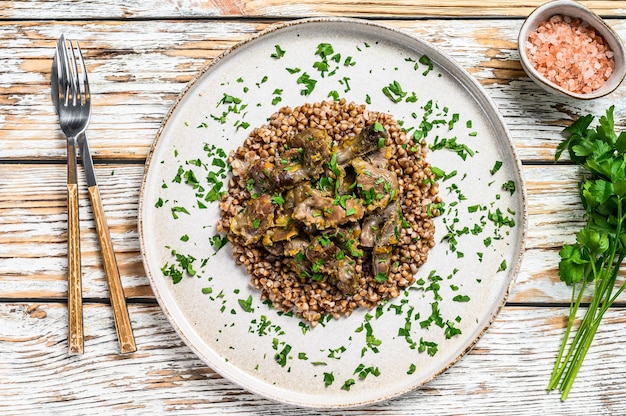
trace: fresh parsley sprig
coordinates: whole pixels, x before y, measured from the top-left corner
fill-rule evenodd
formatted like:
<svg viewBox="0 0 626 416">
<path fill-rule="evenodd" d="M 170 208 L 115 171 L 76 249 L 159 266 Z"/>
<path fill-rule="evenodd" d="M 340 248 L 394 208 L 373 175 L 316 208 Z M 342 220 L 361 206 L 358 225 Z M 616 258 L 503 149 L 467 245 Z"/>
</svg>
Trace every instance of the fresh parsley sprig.
<svg viewBox="0 0 626 416">
<path fill-rule="evenodd" d="M 594 118 L 591 114 L 581 117 L 562 132 L 568 137 L 557 147 L 555 160 L 559 159 L 562 153 L 567 150 L 572 161 L 586 170 L 587 174 L 579 183 L 581 201 L 585 211 L 586 225 L 576 234 L 576 243 L 564 245 L 560 251 L 559 276 L 561 280 L 572 287 L 572 293 L 568 323 L 547 390 L 560 389 L 562 400 L 566 400 L 603 317 L 605 313 L 626 287 L 626 281 L 616 284 L 620 266 L 626 255 L 626 132 L 616 133 L 613 114 L 614 109 L 612 105 L 600 119 L 596 128 L 589 128 Z M 590 304 L 573 335 L 577 313 L 585 291 L 593 289 Z"/>
</svg>

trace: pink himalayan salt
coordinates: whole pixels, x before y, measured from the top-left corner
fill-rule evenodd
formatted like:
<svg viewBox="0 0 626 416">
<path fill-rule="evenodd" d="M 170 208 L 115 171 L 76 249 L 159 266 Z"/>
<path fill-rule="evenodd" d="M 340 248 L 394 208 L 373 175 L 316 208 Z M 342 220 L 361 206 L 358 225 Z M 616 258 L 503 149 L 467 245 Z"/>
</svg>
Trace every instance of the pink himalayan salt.
<svg viewBox="0 0 626 416">
<path fill-rule="evenodd" d="M 556 15 L 541 23 L 535 32 L 531 32 L 526 43 L 527 55 L 532 65 L 547 79 L 563 88 L 575 93 L 589 93 L 603 86 L 614 70 L 614 65 L 613 53 L 600 35 L 595 33 L 595 29 L 580 19 L 566 16 Z"/>
</svg>

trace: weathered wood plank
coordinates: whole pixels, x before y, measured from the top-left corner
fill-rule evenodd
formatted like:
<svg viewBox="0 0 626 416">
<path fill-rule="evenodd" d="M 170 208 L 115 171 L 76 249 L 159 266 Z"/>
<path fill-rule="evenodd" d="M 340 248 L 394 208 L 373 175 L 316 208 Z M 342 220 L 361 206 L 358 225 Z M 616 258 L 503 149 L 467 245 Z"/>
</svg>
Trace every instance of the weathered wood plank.
<svg viewBox="0 0 626 416">
<path fill-rule="evenodd" d="M 44 24 L 37 22 L 0 22 L 0 59 L 4 60 L 0 73 L 0 160 L 63 160 L 65 156 L 64 142 L 50 98 L 49 81 L 54 42 L 61 32 L 81 40 L 89 69 L 93 95 L 93 114 L 88 132 L 96 159 L 143 160 L 163 119 L 179 94 L 200 69 L 227 48 L 270 25 L 266 22 L 242 21 L 111 21 L 105 22 L 57 22 Z M 454 58 L 482 84 L 504 117 L 521 158 L 528 163 L 551 161 L 562 130 L 577 116 L 590 113 L 601 115 L 609 105 L 615 104 L 617 125 L 622 129 L 626 124 L 626 116 L 619 110 L 626 107 L 626 89 L 622 88 L 608 97 L 590 102 L 562 101 L 542 91 L 524 75 L 518 60 L 516 38 L 521 20 L 506 20 L 395 20 L 384 22 L 414 34 L 430 42 Z M 613 28 L 626 39 L 626 21 L 612 21 Z"/>
<path fill-rule="evenodd" d="M 136 0 L 119 3 L 100 0 L 81 1 L 81 18 L 87 19 L 134 18 L 246 17 L 283 18 L 298 18 L 316 16 L 364 16 L 382 18 L 407 18 L 472 16 L 481 17 L 488 16 L 525 17 L 545 0 L 532 0 L 512 2 L 492 1 L 477 2 L 470 0 L 423 0 L 419 2 L 412 2 L 400 0 L 362 2 L 354 0 L 347 1 L 327 0 L 323 1 L 305 0 L 266 0 L 262 1 L 244 0 L 213 0 L 209 1 L 173 0 L 154 2 L 147 2 Z M 34 15 L 41 19 L 65 19 L 77 12 L 70 3 L 12 1 L 0 9 L 0 19 L 32 19 Z M 591 1 L 584 0 L 579 1 L 603 16 L 619 16 L 623 11 L 623 1 Z"/>
<path fill-rule="evenodd" d="M 157 305 L 131 305 L 130 313 L 138 348 L 136 353 L 119 356 L 111 311 L 109 305 L 91 304 L 85 308 L 85 353 L 81 356 L 67 356 L 66 351 L 66 310 L 64 304 L 1 304 L 0 319 L 3 324 L 0 355 L 0 414 L 9 415 L 56 413 L 67 415 L 91 413 L 95 407 L 123 414 L 159 414 L 174 410 L 176 414 L 301 415 L 317 415 L 322 413 L 275 403 L 250 393 L 223 379 L 199 360 L 175 333 Z M 626 410 L 626 379 L 620 375 L 626 359 L 626 349 L 622 348 L 626 335 L 623 315 L 620 310 L 609 311 L 568 400 L 562 404 L 557 394 L 548 395 L 545 390 L 563 329 L 565 310 L 557 308 L 505 308 L 473 350 L 444 374 L 422 388 L 385 403 L 363 409 L 341 411 L 346 415 L 377 414 L 454 414 L 513 415 L 545 414 L 558 415 L 585 414 L 624 414 Z"/>
<path fill-rule="evenodd" d="M 3 247 L 0 257 L 1 282 L 0 297 L 64 297 L 66 291 L 67 245 L 66 241 L 67 223 L 66 197 L 64 191 L 66 178 L 65 167 L 61 165 L 0 165 L 0 170 L 7 180 L 0 189 L 0 243 Z M 134 298 L 152 297 L 141 260 L 137 230 L 137 214 L 143 170 L 143 165 L 118 166 L 96 166 L 101 196 L 126 296 Z M 79 198 L 83 283 L 83 293 L 86 298 L 109 296 L 91 207 L 85 186 L 80 186 Z M 85 184 L 83 172 L 81 168 L 80 184 Z"/>
<path fill-rule="evenodd" d="M 3 180 L 0 190 L 0 298 L 38 298 L 47 297 L 63 300 L 66 295 L 66 174 L 64 165 L 50 165 L 0 164 L 0 176 Z M 558 165 L 525 166 L 524 173 L 528 190 L 528 232 L 526 244 L 527 249 L 516 284 L 509 301 L 524 303 L 555 302 L 569 302 L 570 290 L 557 280 L 558 252 L 562 244 L 574 241 L 575 234 L 583 225 L 583 211 L 578 198 L 576 185 L 580 172 L 574 166 Z M 153 299 L 141 260 L 137 228 L 137 215 L 143 171 L 143 165 L 119 165 L 97 164 L 97 171 L 103 204 L 127 297 Z M 108 294 L 91 208 L 85 188 L 81 186 L 80 203 L 83 291 L 86 298 L 106 298 Z M 81 184 L 85 184 L 82 169 L 79 178 Z"/>
<path fill-rule="evenodd" d="M 580 114 L 599 114 L 615 103 L 618 128 L 626 127 L 626 91 L 623 87 L 609 97 L 592 102 L 563 101 L 543 92 L 525 76 L 517 59 L 517 33 L 524 17 L 544 0 L 518 2 L 454 0 L 347 2 L 343 1 L 217 0 L 206 1 L 170 0 L 156 2 L 87 0 L 79 2 L 11 1 L 0 7 L 0 292 L 0 414 L 89 414 L 95 411 L 130 414 L 216 414 L 317 415 L 322 412 L 280 405 L 240 389 L 205 366 L 179 338 L 155 301 L 140 260 L 137 217 L 143 163 L 160 124 L 180 91 L 206 64 L 228 48 L 267 27 L 289 19 L 316 16 L 368 17 L 417 35 L 452 56 L 480 82 L 502 113 L 523 162 L 528 194 L 529 215 L 527 249 L 517 281 L 507 305 L 475 348 L 449 371 L 421 389 L 387 403 L 341 414 L 456 414 L 515 415 L 626 414 L 626 379 L 621 376 L 626 356 L 626 328 L 621 305 L 609 309 L 569 400 L 562 404 L 556 394 L 546 395 L 545 388 L 564 328 L 567 309 L 546 306 L 567 303 L 571 292 L 557 277 L 558 251 L 563 242 L 572 242 L 584 216 L 577 195 L 578 169 L 551 163 L 561 130 Z M 117 256 L 139 351 L 120 356 L 91 208 L 83 187 L 80 201 L 85 307 L 85 355 L 67 356 L 65 148 L 49 96 L 50 67 L 54 43 L 61 32 L 81 41 L 90 71 L 95 111 L 88 132 L 96 160 L 103 203 Z M 611 26 L 626 39 L 625 1 L 581 1 L 605 17 Z M 41 305 L 21 303 L 23 299 L 41 301 Z"/>
</svg>

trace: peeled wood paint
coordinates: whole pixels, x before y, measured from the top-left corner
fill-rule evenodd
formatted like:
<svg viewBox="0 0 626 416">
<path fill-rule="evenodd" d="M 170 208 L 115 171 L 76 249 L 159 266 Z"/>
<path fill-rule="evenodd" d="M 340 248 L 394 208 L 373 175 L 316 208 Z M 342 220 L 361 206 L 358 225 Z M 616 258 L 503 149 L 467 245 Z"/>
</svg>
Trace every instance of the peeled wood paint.
<svg viewBox="0 0 626 416">
<path fill-rule="evenodd" d="M 90 129 L 98 161 L 123 160 L 131 165 L 101 165 L 105 210 L 116 213 L 112 233 L 128 295 L 150 301 L 154 299 L 145 277 L 136 241 L 137 193 L 143 169 L 142 162 L 163 116 L 186 81 L 216 52 L 263 25 L 236 20 L 106 21 L 101 18 L 210 15 L 215 9 L 203 2 L 153 4 L 133 0 L 120 5 L 96 1 L 80 3 L 81 16 L 97 20 L 71 22 L 33 21 L 33 16 L 44 19 L 64 19 L 78 7 L 56 2 L 4 2 L 0 15 L 6 19 L 25 19 L 26 23 L 4 20 L 5 47 L 0 53 L 7 65 L 3 78 L 8 83 L 0 94 L 0 159 L 5 160 L 43 161 L 47 164 L 1 164 L 0 209 L 0 292 L 3 298 L 34 298 L 41 305 L 1 303 L 0 414 L 38 414 L 42 411 L 81 414 L 95 407 L 126 410 L 128 414 L 163 413 L 167 411 L 212 414 L 318 415 L 314 412 L 280 405 L 245 392 L 205 367 L 181 341 L 156 304 L 130 303 L 130 314 L 138 336 L 139 352 L 124 358 L 118 354 L 109 304 L 86 304 L 86 341 L 90 350 L 78 360 L 69 359 L 64 353 L 66 342 L 64 232 L 65 171 L 59 163 L 64 157 L 64 149 L 50 100 L 45 38 L 52 44 L 53 33 L 72 29 L 93 42 L 93 46 L 111 52 L 91 61 L 101 96 Z M 596 342 L 599 348 L 585 368 L 576 396 L 563 403 L 545 393 L 545 378 L 562 332 L 566 308 L 547 308 L 543 303 L 566 304 L 569 288 L 559 284 L 555 268 L 559 244 L 570 238 L 581 209 L 575 202 L 576 169 L 550 163 L 561 130 L 575 114 L 586 109 L 563 104 L 535 88 L 516 68 L 515 37 L 520 20 L 485 20 L 428 19 L 388 21 L 440 46 L 471 71 L 487 89 L 503 113 L 525 164 L 524 175 L 531 180 L 529 244 L 510 302 L 530 304 L 523 308 L 505 307 L 478 346 L 448 372 L 420 390 L 377 407 L 341 412 L 350 415 L 381 412 L 397 414 L 439 413 L 446 414 L 500 414 L 505 407 L 515 414 L 540 414 L 551 408 L 552 414 L 624 414 L 624 380 L 619 375 L 626 360 L 620 341 L 625 338 L 622 312 L 614 308 Z M 398 15 L 506 15 L 523 17 L 541 2 L 523 7 L 491 2 L 429 2 L 393 8 Z M 86 193 L 81 193 L 82 242 L 86 293 L 91 301 L 104 302 L 108 296 Z M 338 3 L 317 3 L 306 9 L 279 2 L 247 2 L 249 16 L 311 16 L 311 11 L 353 14 L 358 12 Z M 593 1 L 594 10 L 605 16 L 621 19 L 624 2 Z M 502 81 L 492 82 L 498 63 L 512 66 Z M 137 59 L 155 72 L 141 72 L 142 78 L 130 77 Z M 624 37 L 624 20 L 612 19 L 611 24 Z M 387 5 L 377 4 L 368 10 L 382 17 Z M 499 38 L 489 39 L 486 27 L 498 27 Z M 161 383 L 166 374 L 176 374 L 176 384 Z M 122 75 L 98 82 L 104 71 Z M 619 109 L 624 98 L 618 93 L 611 97 Z M 485 61 L 485 52 L 494 53 L 497 59 Z M 497 46 L 502 39 L 509 39 L 510 46 Z M 147 26 L 159 30 L 147 36 Z"/>
</svg>

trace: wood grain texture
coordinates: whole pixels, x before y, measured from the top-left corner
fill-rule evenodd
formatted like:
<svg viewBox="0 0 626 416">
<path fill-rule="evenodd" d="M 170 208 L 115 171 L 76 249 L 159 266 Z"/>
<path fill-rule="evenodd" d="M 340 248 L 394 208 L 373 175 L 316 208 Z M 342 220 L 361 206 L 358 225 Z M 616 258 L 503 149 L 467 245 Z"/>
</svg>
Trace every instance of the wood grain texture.
<svg viewBox="0 0 626 416">
<path fill-rule="evenodd" d="M 0 191 L 0 258 L 2 273 L 0 277 L 0 297 L 17 299 L 25 297 L 46 298 L 61 300 L 66 299 L 66 223 L 64 198 L 65 172 L 63 165 L 0 164 L 0 176 L 6 180 Z M 523 171 L 528 193 L 528 229 L 525 252 L 516 285 L 508 301 L 516 303 L 565 303 L 569 301 L 571 291 L 557 279 L 558 251 L 563 244 L 573 242 L 577 231 L 583 226 L 583 210 L 577 195 L 577 183 L 582 172 L 574 166 L 562 165 L 525 165 Z M 137 233 L 137 217 L 143 165 L 98 164 L 96 168 L 104 211 L 107 219 L 125 293 L 131 300 L 154 299 L 143 269 Z M 80 205 L 83 285 L 83 296 L 89 299 L 107 299 L 108 286 L 103 266 L 93 212 L 85 187 L 81 185 Z M 84 172 L 79 170 L 79 183 L 85 184 Z M 31 178 L 41 178 L 35 183 Z M 626 294 L 620 298 L 626 300 Z"/>
<path fill-rule="evenodd" d="M 172 413 L 179 414 L 296 415 L 303 416 L 327 414 L 357 415 L 370 414 L 395 415 L 436 414 L 526 415 L 537 414 L 564 415 L 616 415 L 626 413 L 626 382 L 620 370 L 626 358 L 626 351 L 619 342 L 626 337 L 625 319 L 620 311 L 609 312 L 570 398 L 562 404 L 557 394 L 546 394 L 545 387 L 563 329 L 565 308 L 505 308 L 472 351 L 444 374 L 422 388 L 391 401 L 362 409 L 325 413 L 275 403 L 245 391 L 207 368 L 180 340 L 156 305 L 131 305 L 130 311 L 139 349 L 134 354 L 118 355 L 113 321 L 109 305 L 91 304 L 85 308 L 85 353 L 79 357 L 66 356 L 66 310 L 63 304 L 2 304 L 0 308 L 0 319 L 3 323 L 0 369 L 3 383 L 0 387 L 0 414 L 14 416 L 47 413 L 70 415 L 91 413 L 96 406 L 108 413 L 136 415 Z"/>
<path fill-rule="evenodd" d="M 119 273 L 114 249 L 112 244 L 109 230 L 104 212 L 98 187 L 96 185 L 88 187 L 89 197 L 93 211 L 93 215 L 102 256 L 103 266 L 108 285 L 110 302 L 113 309 L 113 314 L 121 353 L 128 353 L 136 351 L 136 346 L 128 313 L 126 301 Z"/>
<path fill-rule="evenodd" d="M 63 32 L 70 38 L 80 39 L 90 77 L 93 110 L 89 130 L 89 138 L 95 160 L 113 159 L 139 162 L 144 160 L 162 121 L 180 93 L 200 69 L 225 50 L 255 33 L 279 22 L 233 21 L 158 21 L 105 21 L 92 24 L 81 22 L 14 22 L 0 21 L 0 58 L 4 61 L 0 73 L 0 160 L 65 160 L 64 142 L 51 101 L 49 85 L 52 56 L 57 37 Z M 562 101 L 543 91 L 523 73 L 517 51 L 517 34 L 522 20 L 391 20 L 384 23 L 411 33 L 431 43 L 455 59 L 481 83 L 503 115 L 521 159 L 526 162 L 551 162 L 562 131 L 574 118 L 583 114 L 600 112 L 611 104 L 626 108 L 626 89 L 622 88 L 609 96 L 593 102 Z M 621 19 L 609 22 L 622 37 L 626 39 L 626 22 Z M 623 128 L 626 124 L 626 116 L 617 111 L 617 125 Z"/>
<path fill-rule="evenodd" d="M 418 2 L 403 0 L 383 0 L 364 2 L 356 0 L 339 1 L 335 0 L 316 1 L 312 0 L 182 0 L 148 1 L 135 0 L 119 3 L 102 0 L 81 1 L 81 17 L 87 19 L 117 18 L 130 19 L 136 18 L 229 17 L 299 18 L 324 15 L 343 16 L 358 16 L 399 18 L 450 17 L 469 16 L 482 17 L 486 16 L 517 17 L 525 16 L 545 1 L 539 0 L 516 1 L 512 2 L 491 0 L 478 2 L 470 0 L 422 0 Z M 34 15 L 41 19 L 64 19 L 76 12 L 71 2 L 30 2 L 21 0 L 8 2 L 0 11 L 0 18 L 9 19 L 31 19 Z M 624 8 L 623 1 L 612 1 L 583 0 L 579 1 L 603 16 L 620 16 Z"/>
<path fill-rule="evenodd" d="M 67 220 L 65 212 L 65 170 L 63 165 L 40 165 L 0 164 L 0 172 L 7 175 L 0 189 L 0 244 L 4 248 L 0 253 L 1 270 L 0 297 L 36 297 L 64 298 L 67 290 L 66 281 L 67 259 Z M 137 213 L 143 169 L 142 165 L 105 165 L 96 167 L 96 174 L 100 180 L 99 187 L 122 282 L 127 297 L 138 299 L 153 297 L 141 261 L 137 231 Z M 83 286 L 83 297 L 88 298 L 104 298 L 108 296 L 108 287 L 104 271 L 93 214 L 86 188 L 82 167 L 79 171 L 79 200 Z"/>
<path fill-rule="evenodd" d="M 67 186 L 67 255 L 68 259 L 67 278 L 68 320 L 68 348 L 69 354 L 83 354 L 83 335 L 82 287 L 81 259 L 80 236 L 79 222 L 78 185 L 75 183 L 68 183 Z"/>
<path fill-rule="evenodd" d="M 570 290 L 558 280 L 558 250 L 572 240 L 583 223 L 583 211 L 576 192 L 581 171 L 572 165 L 551 163 L 563 129 L 578 116 L 589 113 L 600 115 L 611 103 L 616 105 L 616 125 L 626 131 L 626 86 L 595 102 L 562 101 L 542 91 L 526 77 L 519 63 L 516 38 L 524 17 L 544 0 L 514 1 L 433 0 L 345 1 L 220 0 L 88 1 L 4 1 L 0 10 L 0 254 L 0 415 L 166 414 L 247 415 L 413 415 L 417 414 L 550 415 L 626 414 L 626 379 L 622 376 L 626 355 L 625 294 L 608 312 L 568 401 L 561 403 L 557 394 L 546 395 L 545 389 L 564 329 Z M 461 64 L 484 88 L 502 114 L 522 162 L 528 197 L 528 237 L 520 271 L 506 305 L 475 348 L 442 376 L 418 390 L 388 402 L 357 410 L 322 412 L 282 405 L 245 391 L 207 368 L 181 340 L 157 304 L 142 266 L 137 228 L 137 216 L 144 162 L 161 123 L 181 91 L 205 65 L 231 47 L 266 28 L 294 19 L 315 16 L 339 16 L 371 19 L 411 33 L 439 48 Z M 55 41 L 61 33 L 81 41 L 93 95 L 93 114 L 88 133 L 95 160 L 103 210 L 109 229 L 138 351 L 121 356 L 93 206 L 79 165 L 79 212 L 83 305 L 84 354 L 77 356 L 68 355 L 68 268 L 65 142 L 50 97 L 50 73 Z M 608 24 L 626 40 L 626 1 L 580 1 L 608 19 Z"/>
</svg>

